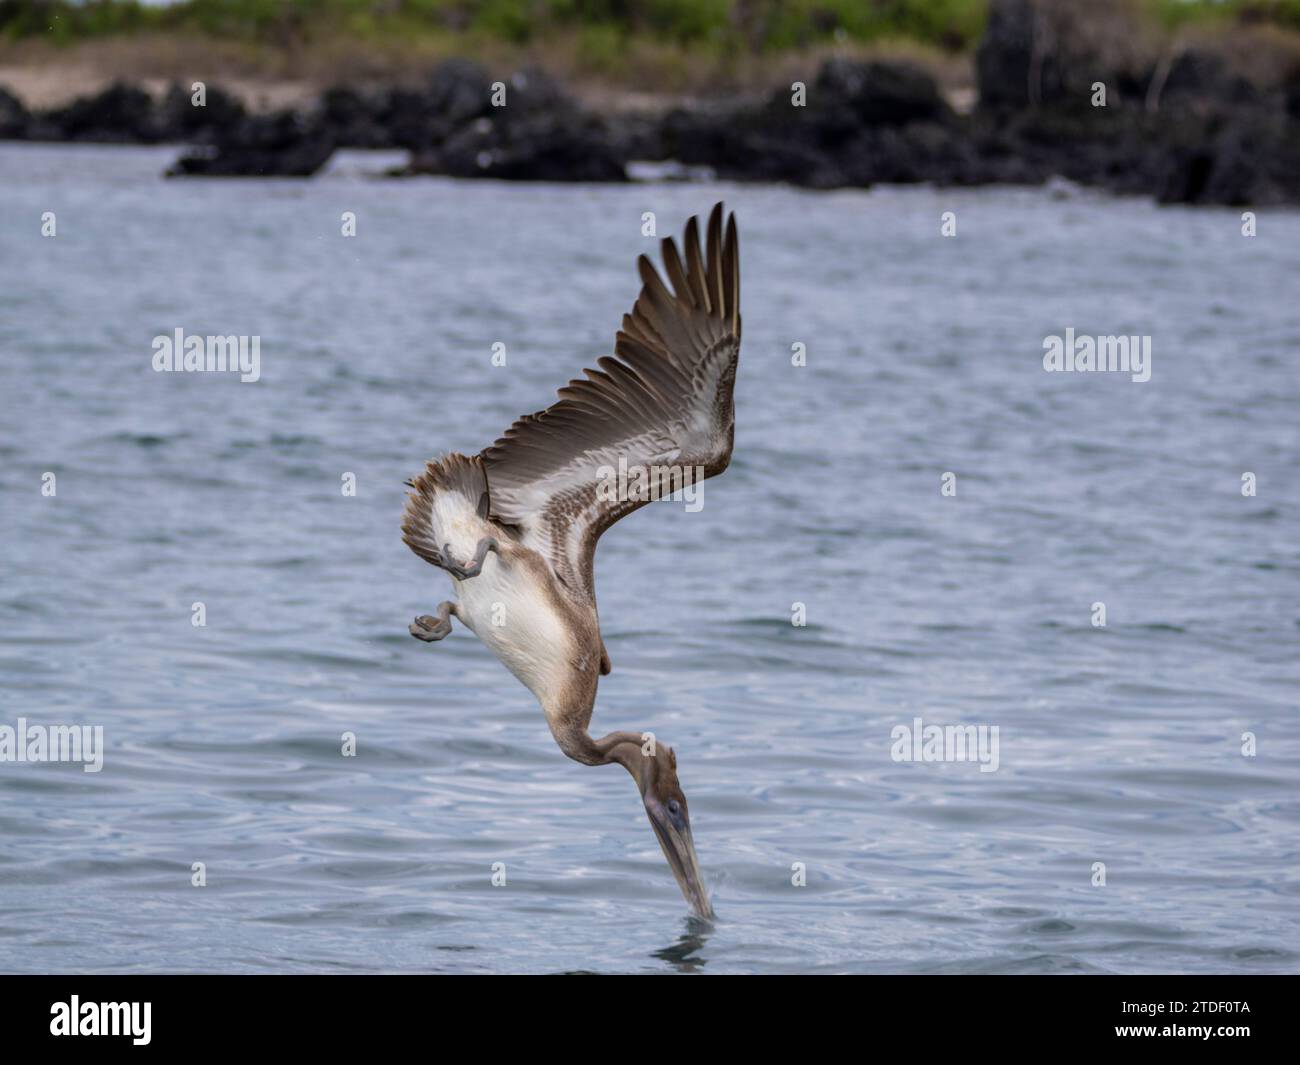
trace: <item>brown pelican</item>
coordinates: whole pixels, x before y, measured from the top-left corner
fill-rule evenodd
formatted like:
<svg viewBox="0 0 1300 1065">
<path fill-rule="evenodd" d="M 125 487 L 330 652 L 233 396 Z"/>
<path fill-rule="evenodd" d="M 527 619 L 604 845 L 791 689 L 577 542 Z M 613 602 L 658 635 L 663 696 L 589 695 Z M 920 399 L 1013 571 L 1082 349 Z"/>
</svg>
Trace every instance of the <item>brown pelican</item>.
<svg viewBox="0 0 1300 1065">
<path fill-rule="evenodd" d="M 410 482 L 402 528 L 404 541 L 418 556 L 448 572 L 457 597 L 411 623 L 410 634 L 427 643 L 441 640 L 451 632 L 453 615 L 469 627 L 538 699 L 555 740 L 566 756 L 586 765 L 620 764 L 633 776 L 663 852 L 687 901 L 701 917 L 713 916 L 694 850 L 687 800 L 680 787 L 674 750 L 656 745 L 651 733 L 616 731 L 595 739 L 588 732 L 599 678 L 612 668 L 599 629 L 593 570 L 594 549 L 601 534 L 620 518 L 681 486 L 684 470 L 705 477 L 723 472 L 731 459 L 734 431 L 733 389 L 740 341 L 739 254 L 734 214 L 724 223 L 721 203 L 711 212 L 702 254 L 696 217 L 686 223 L 683 259 L 671 237 L 661 243 L 670 290 L 644 254 L 637 260 L 643 288 L 616 337 L 614 354 L 559 391 L 559 401 L 541 412 L 519 418 L 497 442 L 473 457 L 455 453 L 431 462 Z M 611 491 L 610 470 L 639 470 L 638 491 Z"/>
</svg>

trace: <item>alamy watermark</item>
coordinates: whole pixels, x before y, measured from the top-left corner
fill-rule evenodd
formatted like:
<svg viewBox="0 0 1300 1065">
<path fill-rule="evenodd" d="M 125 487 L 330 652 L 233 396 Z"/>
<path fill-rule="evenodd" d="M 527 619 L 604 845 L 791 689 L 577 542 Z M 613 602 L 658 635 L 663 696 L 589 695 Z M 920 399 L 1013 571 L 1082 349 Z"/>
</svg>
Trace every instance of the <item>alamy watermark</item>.
<svg viewBox="0 0 1300 1065">
<path fill-rule="evenodd" d="M 83 762 L 83 772 L 98 773 L 103 768 L 103 726 L 75 725 L 49 725 L 29 724 L 26 718 L 18 717 L 16 727 L 0 724 L 0 762 L 32 763 L 47 762 Z"/>
<path fill-rule="evenodd" d="M 51 1019 L 49 1029 L 51 1036 L 94 1036 L 131 1037 L 133 1045 L 148 1045 L 151 1041 L 151 1002 L 82 1002 L 78 995 L 71 995 L 69 1001 L 55 1001 L 50 1008 Z"/>
<path fill-rule="evenodd" d="M 669 500 L 679 493 L 687 512 L 698 512 L 703 506 L 705 471 L 704 466 L 644 465 L 636 464 L 629 466 L 625 457 L 620 456 L 617 468 L 605 464 L 597 469 L 597 499 L 603 502 L 636 502 Z"/>
<path fill-rule="evenodd" d="M 999 766 L 999 725 L 927 725 L 917 716 L 910 725 L 900 724 L 891 729 L 891 759 L 896 762 L 978 762 L 980 773 L 995 772 Z"/>
<path fill-rule="evenodd" d="M 1049 372 L 1118 372 L 1129 373 L 1133 382 L 1142 383 L 1148 381 L 1151 375 L 1151 336 L 1077 336 L 1071 326 L 1065 330 L 1064 336 L 1050 335 L 1044 338 L 1043 369 Z"/>
<path fill-rule="evenodd" d="M 239 373 L 241 382 L 250 383 L 260 380 L 260 336 L 185 335 L 183 329 L 178 327 L 172 335 L 157 335 L 152 342 L 153 351 L 152 366 L 156 372 L 216 372 L 231 371 Z"/>
</svg>

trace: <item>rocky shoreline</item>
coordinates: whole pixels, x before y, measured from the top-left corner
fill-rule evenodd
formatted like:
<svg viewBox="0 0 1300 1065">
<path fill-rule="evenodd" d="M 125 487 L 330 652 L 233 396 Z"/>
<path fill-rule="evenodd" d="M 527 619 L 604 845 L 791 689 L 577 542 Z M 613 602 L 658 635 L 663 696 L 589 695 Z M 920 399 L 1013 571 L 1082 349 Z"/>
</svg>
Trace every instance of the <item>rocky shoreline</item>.
<svg viewBox="0 0 1300 1065">
<path fill-rule="evenodd" d="M 218 86 L 207 85 L 204 106 L 193 106 L 190 88 L 176 85 L 160 98 L 123 82 L 59 108 L 33 112 L 0 87 L 0 140 L 188 145 L 167 174 L 174 176 L 309 176 L 323 167 L 337 148 L 404 149 L 410 156 L 398 175 L 432 174 L 513 180 L 625 182 L 632 161 L 672 161 L 731 180 L 786 182 L 810 188 L 866 187 L 878 183 L 928 182 L 939 185 L 1038 184 L 1057 176 L 1118 192 L 1150 195 L 1166 203 L 1257 205 L 1300 203 L 1300 70 L 1263 85 L 1232 71 L 1218 53 L 1189 46 L 1120 62 L 1070 22 L 1070 9 L 1033 0 L 996 0 L 976 58 L 978 103 L 968 115 L 955 112 L 925 70 L 905 62 L 830 60 L 812 75 L 801 93 L 787 86 L 767 96 L 606 115 L 584 107 L 543 71 L 527 70 L 501 77 L 466 59 L 437 65 L 422 86 L 365 89 L 343 86 L 327 89 L 311 108 L 256 114 Z"/>
</svg>

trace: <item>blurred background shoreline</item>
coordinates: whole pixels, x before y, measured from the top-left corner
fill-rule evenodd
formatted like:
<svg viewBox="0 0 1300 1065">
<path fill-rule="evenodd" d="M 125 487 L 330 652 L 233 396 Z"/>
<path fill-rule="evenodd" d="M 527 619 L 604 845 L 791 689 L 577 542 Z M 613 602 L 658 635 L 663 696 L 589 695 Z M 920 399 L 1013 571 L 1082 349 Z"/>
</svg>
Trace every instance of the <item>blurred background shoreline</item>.
<svg viewBox="0 0 1300 1065">
<path fill-rule="evenodd" d="M 32 108 L 60 106 L 79 95 L 100 91 L 113 81 L 146 76 L 159 86 L 173 80 L 223 79 L 255 109 L 304 100 L 333 84 L 418 83 L 432 64 L 451 57 L 470 58 L 490 66 L 542 67 L 589 100 L 622 97 L 686 98 L 696 94 L 765 92 L 832 58 L 907 60 L 920 65 L 955 99 L 975 92 L 975 53 L 995 7 L 998 0 L 815 0 L 486 0 L 181 0 L 148 3 L 125 0 L 0 0 L 0 78 Z M 1234 60 L 1243 75 L 1257 74 L 1261 51 L 1285 62 L 1300 59 L 1300 0 L 1102 0 L 1088 4 L 1038 3 L 1043 7 L 1075 7 L 1084 20 L 1100 28 L 1123 21 L 1141 37 L 1111 40 L 1114 52 L 1208 49 Z"/>
<path fill-rule="evenodd" d="M 638 161 L 677 164 L 684 174 L 820 188 L 864 188 L 878 183 L 939 185 L 1042 184 L 1056 178 L 1173 203 L 1247 205 L 1300 204 L 1300 0 L 946 0 L 869 3 L 787 0 L 491 0 L 477 5 L 440 0 L 188 0 L 150 5 L 121 0 L 5 0 L 0 3 L 0 140 L 189 145 L 168 173 L 183 176 L 311 176 L 340 148 L 404 149 L 410 159 L 391 173 L 551 181 L 625 181 Z"/>
</svg>

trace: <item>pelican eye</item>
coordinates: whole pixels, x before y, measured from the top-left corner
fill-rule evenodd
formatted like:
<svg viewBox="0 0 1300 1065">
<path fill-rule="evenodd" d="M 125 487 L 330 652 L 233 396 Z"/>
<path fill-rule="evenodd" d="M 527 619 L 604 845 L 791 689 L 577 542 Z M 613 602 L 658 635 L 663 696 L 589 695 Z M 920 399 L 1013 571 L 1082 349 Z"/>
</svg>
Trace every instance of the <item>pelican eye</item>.
<svg viewBox="0 0 1300 1065">
<path fill-rule="evenodd" d="M 674 818 L 680 817 L 681 811 L 681 807 L 676 799 L 670 799 L 667 804 L 667 809 L 670 815 Z"/>
</svg>

